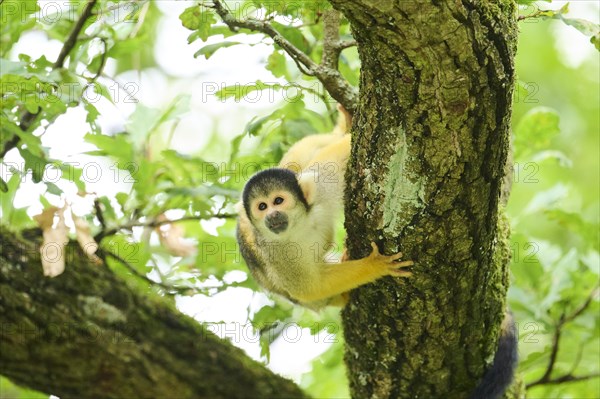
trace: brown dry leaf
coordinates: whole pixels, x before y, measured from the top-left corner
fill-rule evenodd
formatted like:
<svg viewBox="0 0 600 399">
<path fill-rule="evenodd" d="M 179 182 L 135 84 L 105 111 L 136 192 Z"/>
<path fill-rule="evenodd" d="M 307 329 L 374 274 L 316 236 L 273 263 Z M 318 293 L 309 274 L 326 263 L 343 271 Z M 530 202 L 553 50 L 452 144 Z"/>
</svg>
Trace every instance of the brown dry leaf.
<svg viewBox="0 0 600 399">
<path fill-rule="evenodd" d="M 44 210 L 43 210 L 41 214 L 33 216 L 33 219 L 37 222 L 39 226 L 42 230 L 46 230 L 47 228 L 51 228 L 53 224 L 54 217 L 59 208 L 54 206 L 52 206 Z"/>
<path fill-rule="evenodd" d="M 183 228 L 175 223 L 168 223 L 157 227 L 156 228 L 161 243 L 171 255 L 182 257 L 193 255 L 196 251 L 196 245 L 184 239 L 184 232 Z M 163 221 L 168 220 L 165 215 L 160 215 L 156 220 Z"/>
<path fill-rule="evenodd" d="M 64 214 L 66 207 L 61 208 L 51 207 L 45 210 L 39 215 L 33 216 L 43 231 L 43 242 L 40 251 L 44 275 L 51 277 L 55 277 L 63 273 L 65 268 L 65 249 L 68 242 L 68 230 L 65 223 Z M 58 216 L 58 222 L 54 228 L 52 227 L 55 214 Z"/>
<path fill-rule="evenodd" d="M 72 218 L 75 226 L 76 232 L 76 238 L 80 246 L 83 251 L 92 262 L 96 264 L 102 264 L 102 260 L 95 254 L 98 248 L 98 244 L 95 241 L 91 233 L 90 228 L 87 222 L 81 218 L 77 216 L 71 211 Z"/>
</svg>

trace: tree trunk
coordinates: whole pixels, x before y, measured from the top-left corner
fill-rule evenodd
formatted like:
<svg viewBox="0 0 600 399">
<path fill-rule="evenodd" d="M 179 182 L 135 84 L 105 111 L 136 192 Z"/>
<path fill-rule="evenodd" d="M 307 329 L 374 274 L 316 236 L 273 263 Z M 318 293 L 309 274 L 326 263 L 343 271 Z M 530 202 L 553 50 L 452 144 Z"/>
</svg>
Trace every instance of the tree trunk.
<svg viewBox="0 0 600 399">
<path fill-rule="evenodd" d="M 467 398 L 476 385 L 493 358 L 505 307 L 509 253 L 506 228 L 499 228 L 499 198 L 509 144 L 509 132 L 514 75 L 514 56 L 517 39 L 516 4 L 509 0 L 483 1 L 410 1 L 332 0 L 333 5 L 350 20 L 362 63 L 359 102 L 353 123 L 353 144 L 346 196 L 346 222 L 348 254 L 355 259 L 369 253 L 369 241 L 378 241 L 388 254 L 401 250 L 415 262 L 413 278 L 399 281 L 389 278 L 355 291 L 343 313 L 347 365 L 353 398 Z"/>
<path fill-rule="evenodd" d="M 53 279 L 43 277 L 38 248 L 15 238 L 6 230 L 0 230 L 0 373 L 19 384 L 65 398 L 185 398 L 306 397 L 295 384 L 274 374 L 260 364 L 251 360 L 239 349 L 209 332 L 194 320 L 179 313 L 166 299 L 136 293 L 106 267 L 90 263 L 75 245 L 67 247 L 68 262 L 65 273 Z"/>
</svg>

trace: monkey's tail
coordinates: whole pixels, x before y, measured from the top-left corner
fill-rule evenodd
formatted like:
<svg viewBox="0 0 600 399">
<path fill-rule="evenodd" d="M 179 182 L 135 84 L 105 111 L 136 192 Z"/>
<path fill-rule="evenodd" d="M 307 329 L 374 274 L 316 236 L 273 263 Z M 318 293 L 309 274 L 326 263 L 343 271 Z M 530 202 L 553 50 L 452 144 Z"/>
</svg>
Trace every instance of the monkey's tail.
<svg viewBox="0 0 600 399">
<path fill-rule="evenodd" d="M 511 313 L 507 312 L 501 326 L 501 333 L 498 342 L 498 348 L 495 354 L 493 362 L 470 397 L 470 399 L 499 399 L 511 383 L 513 379 L 518 360 L 518 356 L 517 345 L 518 339 L 513 317 Z"/>
</svg>

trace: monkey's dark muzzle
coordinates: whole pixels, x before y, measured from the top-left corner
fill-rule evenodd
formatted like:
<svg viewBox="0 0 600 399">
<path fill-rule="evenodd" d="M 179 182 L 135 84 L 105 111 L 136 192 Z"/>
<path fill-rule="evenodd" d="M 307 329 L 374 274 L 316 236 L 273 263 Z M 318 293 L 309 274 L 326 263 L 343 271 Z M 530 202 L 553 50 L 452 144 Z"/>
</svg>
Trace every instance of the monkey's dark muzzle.
<svg viewBox="0 0 600 399">
<path fill-rule="evenodd" d="M 274 233 L 278 234 L 286 230 L 288 226 L 288 218 L 286 214 L 276 211 L 266 217 L 265 220 L 266 226 Z"/>
</svg>

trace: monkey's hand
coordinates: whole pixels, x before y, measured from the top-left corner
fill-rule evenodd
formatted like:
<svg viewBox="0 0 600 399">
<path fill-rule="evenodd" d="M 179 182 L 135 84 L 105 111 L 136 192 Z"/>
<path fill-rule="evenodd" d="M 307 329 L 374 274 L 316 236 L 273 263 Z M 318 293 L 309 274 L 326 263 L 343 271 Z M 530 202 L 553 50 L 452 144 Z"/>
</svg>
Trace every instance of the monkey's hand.
<svg viewBox="0 0 600 399">
<path fill-rule="evenodd" d="M 412 266 L 415 262 L 411 261 L 395 262 L 403 256 L 402 252 L 389 256 L 381 255 L 376 244 L 371 241 L 372 252 L 366 259 L 377 264 L 382 264 L 388 269 L 389 273 L 383 275 L 389 275 L 399 277 L 411 277 L 412 272 L 404 270 L 398 270 L 403 268 Z M 341 256 L 340 262 L 346 262 L 350 260 L 347 249 L 345 247 Z"/>
<path fill-rule="evenodd" d="M 389 256 L 380 254 L 377 245 L 373 242 L 371 242 L 372 252 L 365 260 L 379 267 L 386 268 L 387 272 L 383 274 L 398 277 L 409 277 L 413 274 L 410 271 L 402 270 L 403 268 L 411 266 L 415 263 L 409 260 L 410 261 L 395 262 L 400 259 L 401 259 L 403 255 L 402 253 L 398 253 Z"/>
</svg>

